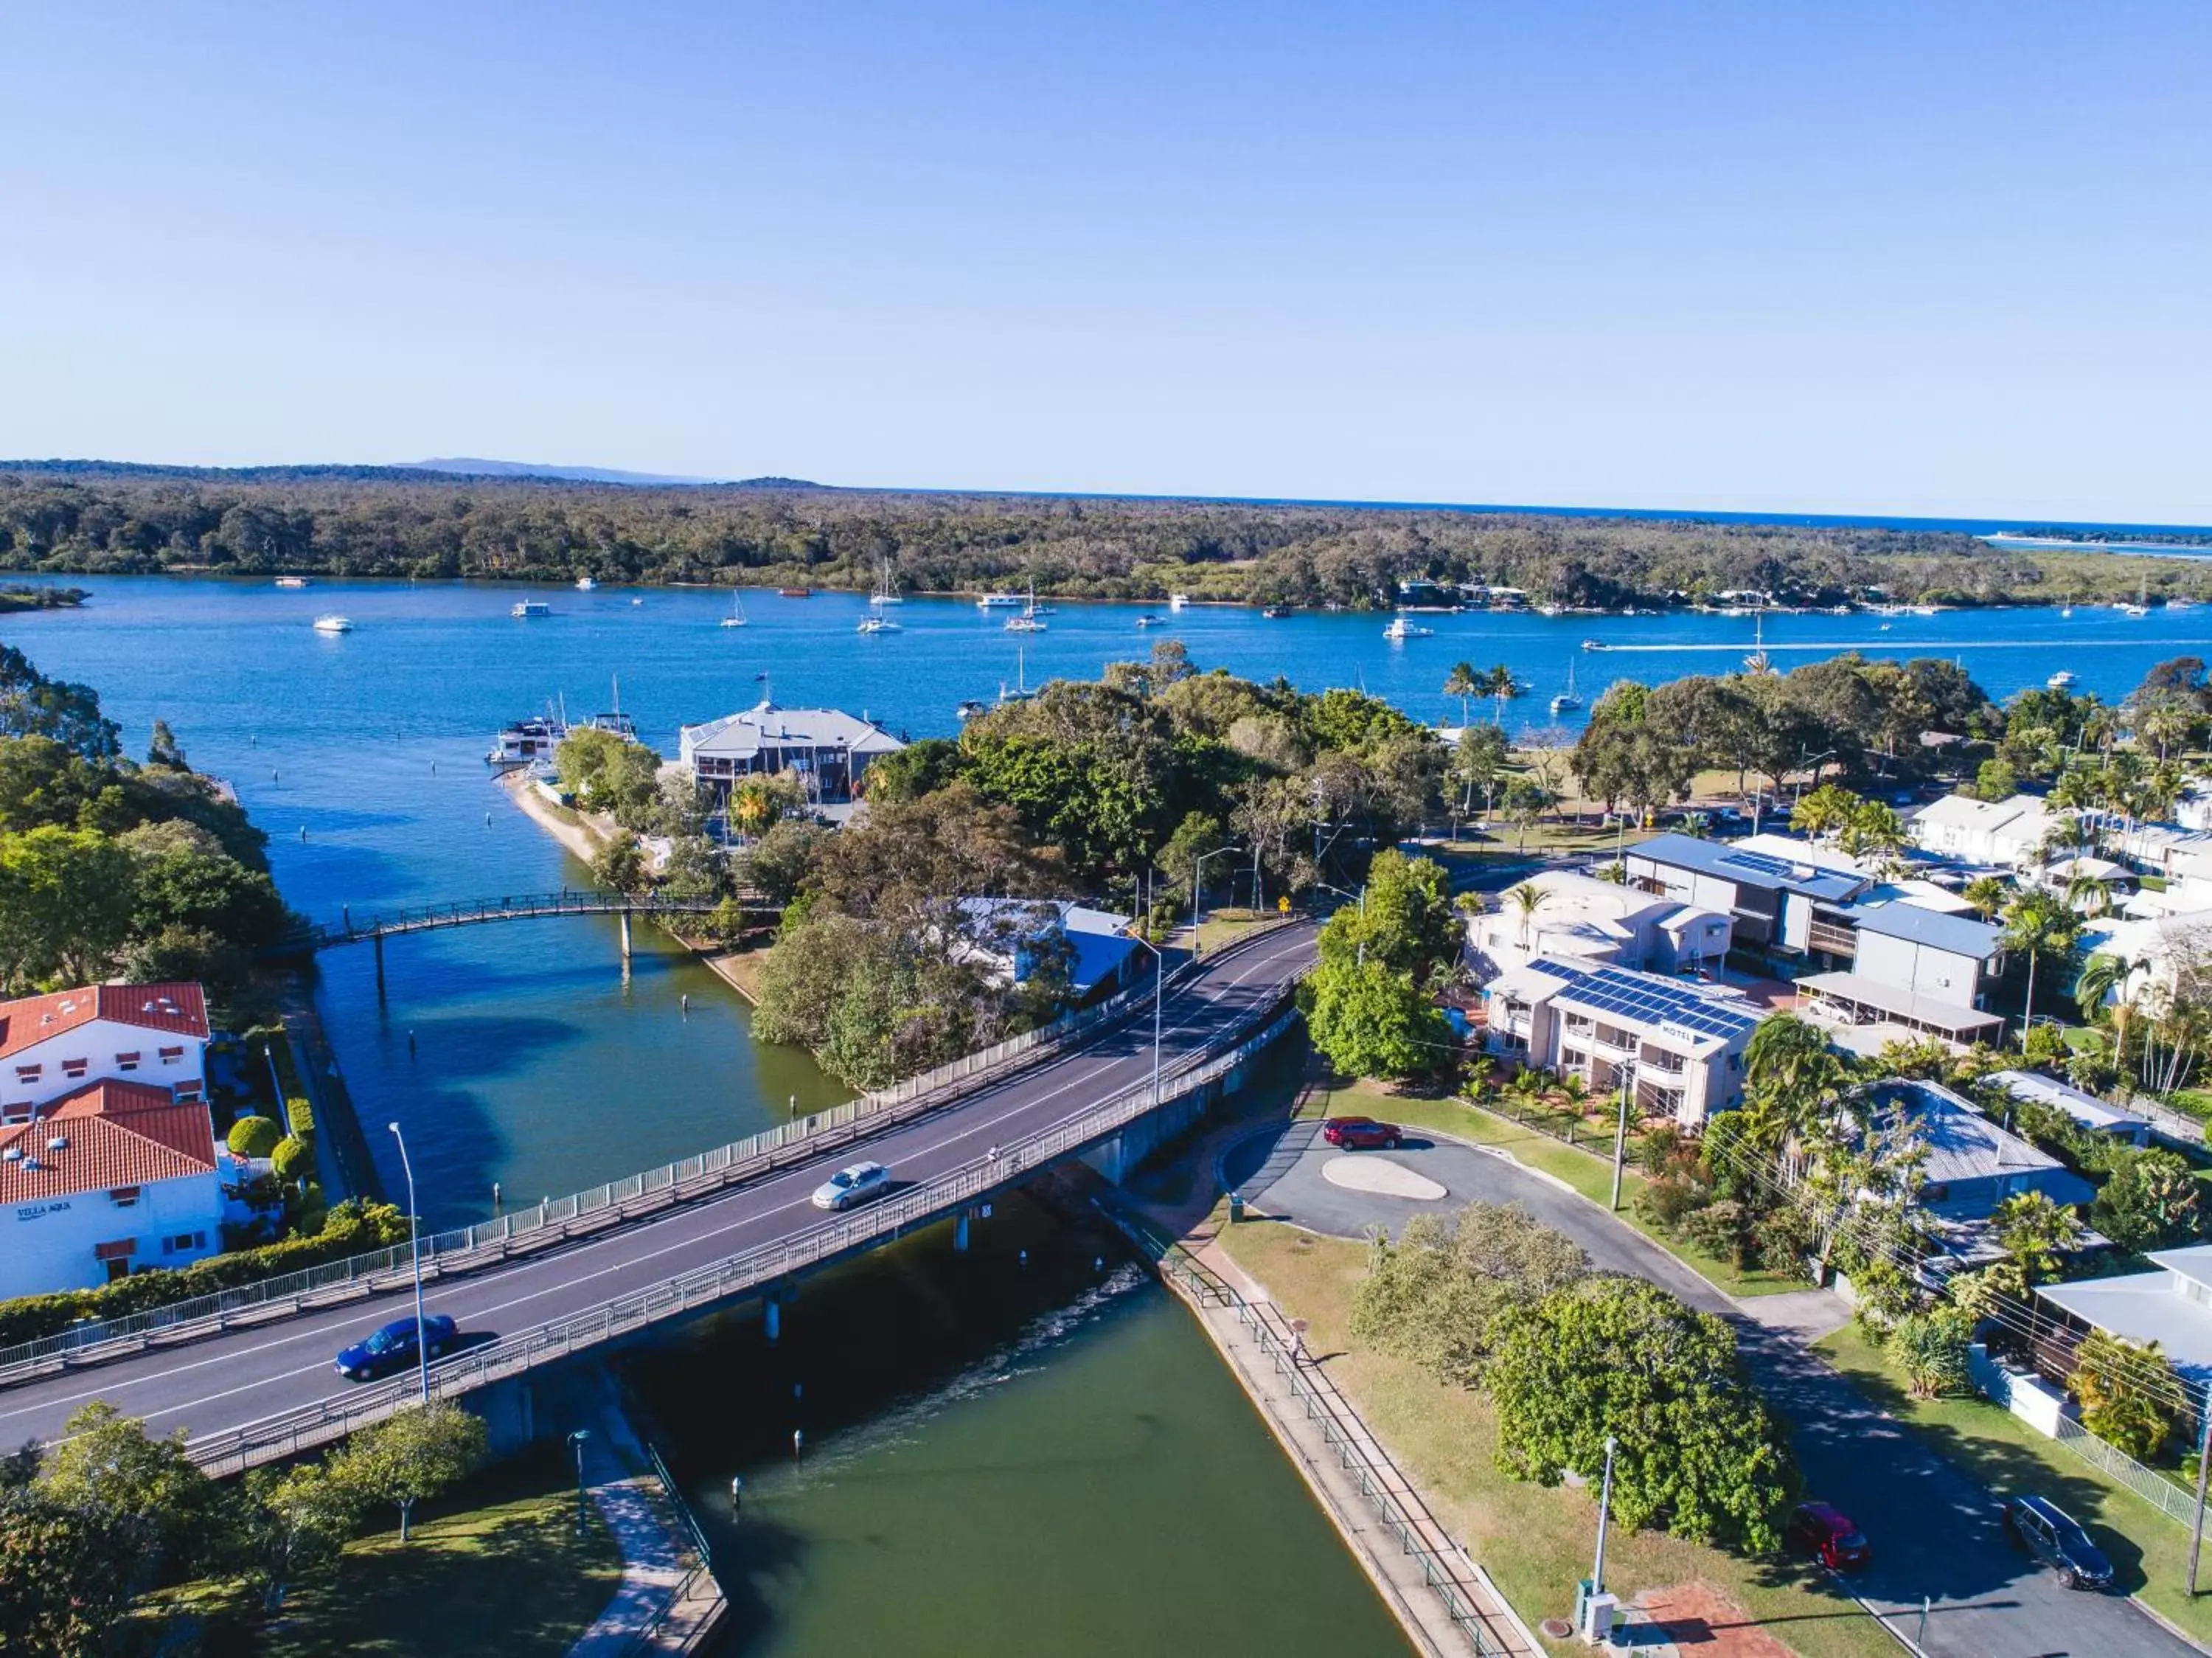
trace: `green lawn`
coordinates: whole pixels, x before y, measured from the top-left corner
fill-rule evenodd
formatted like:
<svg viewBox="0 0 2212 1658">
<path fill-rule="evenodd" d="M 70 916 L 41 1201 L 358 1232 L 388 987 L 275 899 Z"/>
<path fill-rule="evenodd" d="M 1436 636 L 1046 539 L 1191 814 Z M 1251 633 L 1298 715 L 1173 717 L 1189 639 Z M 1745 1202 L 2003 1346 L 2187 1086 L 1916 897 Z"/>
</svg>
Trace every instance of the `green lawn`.
<svg viewBox="0 0 2212 1658">
<path fill-rule="evenodd" d="M 1538 1131 L 1455 1097 L 1401 1095 L 1364 1080 L 1334 1090 L 1315 1089 L 1300 1107 L 1304 1115 L 1364 1114 L 1497 1148 L 1526 1167 L 1548 1173 L 1603 1207 L 1611 1201 L 1611 1143 L 1602 1139 L 1586 1149 L 1569 1146 Z M 1744 1298 L 1806 1289 L 1802 1281 L 1756 1269 L 1740 1272 L 1727 1262 L 1651 1225 L 1633 1210 L 1634 1201 L 1648 1182 L 1634 1168 L 1624 1171 L 1620 1219 L 1663 1248 L 1729 1295 Z"/>
<path fill-rule="evenodd" d="M 2120 1572 L 2123 1583 L 2162 1615 L 2201 1641 L 2212 1639 L 2212 1594 L 2191 1602 L 2185 1592 L 2189 1531 L 2103 1474 L 2100 1471 L 2006 1410 L 1977 1396 L 1929 1400 L 1912 1399 L 1896 1368 L 1856 1326 L 1847 1325 L 1815 1344 L 1815 1349 L 1864 1394 L 1929 1441 L 1945 1457 L 1999 1494 L 2030 1490 L 2041 1491 L 2091 1528 Z"/>
<path fill-rule="evenodd" d="M 399 1544 L 396 1523 L 349 1543 L 336 1571 L 295 1588 L 277 1617 L 264 1621 L 255 1598 L 238 1584 L 198 1583 L 160 1597 L 131 1624 L 150 1637 L 128 1649 L 154 1651 L 154 1627 L 182 1616 L 204 1622 L 201 1649 L 246 1658 L 317 1658 L 339 1652 L 374 1658 L 472 1658 L 495 1651 L 503 1658 L 561 1658 L 610 1602 L 621 1575 L 620 1550 L 592 1508 L 583 1538 L 577 1537 L 573 1466 L 556 1443 L 492 1466 L 436 1503 L 419 1508 L 411 1541 Z"/>
<path fill-rule="evenodd" d="M 1497 1467 L 1495 1415 L 1484 1396 L 1439 1382 L 1410 1362 L 1358 1348 L 1349 1337 L 1349 1306 L 1364 1261 L 1364 1247 L 1261 1222 L 1221 1230 L 1221 1243 L 1291 1315 L 1310 1320 L 1309 1343 L 1401 1465 L 1421 1484 L 1449 1530 L 1462 1537 L 1528 1624 L 1571 1612 L 1576 1580 L 1588 1574 L 1595 1513 L 1589 1491 L 1516 1483 Z M 1753 1562 L 1652 1532 L 1625 1533 L 1616 1527 L 1608 1540 L 1607 1585 L 1621 1594 L 1701 1580 L 1711 1583 L 1806 1658 L 1894 1658 L 1898 1648 L 1875 1622 L 1822 1575 L 1789 1561 Z M 1585 1651 L 1577 1643 L 1551 1643 L 1556 1653 Z"/>
</svg>

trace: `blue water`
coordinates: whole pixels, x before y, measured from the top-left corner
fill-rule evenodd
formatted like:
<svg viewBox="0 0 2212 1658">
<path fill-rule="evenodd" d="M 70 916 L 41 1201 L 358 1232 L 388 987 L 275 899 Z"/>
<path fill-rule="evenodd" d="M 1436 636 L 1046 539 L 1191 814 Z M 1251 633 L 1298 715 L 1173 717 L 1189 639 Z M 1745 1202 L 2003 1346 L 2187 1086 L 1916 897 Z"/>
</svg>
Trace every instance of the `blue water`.
<svg viewBox="0 0 2212 1658">
<path fill-rule="evenodd" d="M 312 916 L 583 884 L 588 877 L 489 783 L 481 757 L 499 724 L 560 697 L 578 716 L 610 703 L 615 678 L 646 739 L 672 754 L 678 728 L 751 704 L 771 685 L 777 702 L 864 710 L 908 736 L 953 734 L 957 704 L 1023 677 L 1084 676 L 1176 637 L 1199 664 L 1311 688 L 1360 686 L 1431 722 L 1460 716 L 1439 688 L 1455 661 L 1510 664 L 1531 693 L 1508 707 L 1509 726 L 1538 725 L 1571 671 L 1589 701 L 1609 681 L 1730 670 L 1754 642 L 1752 620 L 1686 613 L 1635 618 L 1475 613 L 1419 617 L 1435 637 L 1393 644 L 1378 614 L 1304 613 L 1271 622 L 1243 607 L 1194 607 L 1139 631 L 1140 606 L 1061 603 L 1043 635 L 1018 636 L 964 600 L 912 600 L 896 608 L 901 633 L 860 637 L 860 596 L 747 594 L 748 627 L 724 630 L 727 594 L 320 581 L 302 592 L 246 581 L 78 578 L 94 594 L 85 609 L 0 618 L 0 632 L 52 673 L 92 683 L 138 751 L 155 717 L 168 720 L 197 765 L 229 778 L 271 841 L 272 864 L 288 901 Z M 844 1096 L 804 1056 L 751 1043 L 744 1010 L 713 976 L 641 928 L 634 973 L 623 980 L 611 921 L 515 923 L 410 939 L 390 946 L 392 1004 L 378 1010 L 365 948 L 325 957 L 324 1015 L 388 1184 L 399 1172 L 383 1122 L 400 1121 L 414 1153 L 424 1213 L 445 1222 L 485 1214 L 493 1180 L 519 1202 L 623 1175 Z M 2158 660 L 2212 644 L 2212 606 L 2132 619 L 2108 608 L 1960 611 L 1929 617 L 1771 616 L 1765 646 L 1783 667 L 1850 647 L 1886 656 L 1954 656 L 2000 698 L 2069 667 L 2080 688 L 2123 697 Z M 550 599 L 553 616 L 517 621 L 507 608 L 523 593 Z M 350 615 L 358 631 L 328 638 L 308 625 L 331 609 Z"/>
</svg>

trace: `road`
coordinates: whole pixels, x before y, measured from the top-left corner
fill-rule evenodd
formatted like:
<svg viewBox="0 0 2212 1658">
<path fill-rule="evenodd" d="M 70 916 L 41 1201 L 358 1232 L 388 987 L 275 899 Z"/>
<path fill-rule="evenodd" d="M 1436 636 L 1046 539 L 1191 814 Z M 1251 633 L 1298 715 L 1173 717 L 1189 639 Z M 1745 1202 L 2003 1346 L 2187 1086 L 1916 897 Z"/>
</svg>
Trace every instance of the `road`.
<svg viewBox="0 0 2212 1658">
<path fill-rule="evenodd" d="M 1909 1636 L 1917 1635 L 1923 1595 L 1934 1600 L 1923 1648 L 1942 1658 L 2185 1658 L 2197 1652 L 2122 1595 L 2066 1591 L 2008 1542 L 1997 1523 L 1993 1495 L 1877 1409 L 1842 1377 L 1807 1351 L 1792 1332 L 1759 1321 L 1757 1300 L 1736 1302 L 1659 1247 L 1579 1195 L 1560 1189 L 1504 1157 L 1442 1139 L 1412 1138 L 1400 1152 L 1360 1154 L 1392 1158 L 1447 1191 L 1431 1203 L 1345 1189 L 1323 1177 L 1322 1167 L 1341 1155 L 1318 1140 L 1317 1124 L 1289 1125 L 1278 1138 L 1242 1142 L 1223 1157 L 1223 1174 L 1265 1214 L 1328 1234 L 1358 1239 L 1371 1223 L 1396 1228 L 1416 1211 L 1448 1215 L 1468 1202 L 1516 1203 L 1581 1244 L 1598 1269 L 1642 1277 L 1735 1326 L 1741 1351 L 1765 1395 L 1790 1417 L 1808 1490 L 1856 1518 L 1874 1542 L 1875 1564 L 1852 1587 Z M 2101 1531 L 2097 1538 L 2127 1579 L 2135 1552 Z"/>
<path fill-rule="evenodd" d="M 587 1310 L 615 1297 L 756 1247 L 801 1235 L 830 1220 L 809 1197 L 837 1166 L 867 1156 L 887 1165 L 900 1185 L 938 1176 L 980 1158 L 990 1149 L 1047 1130 L 1143 1086 L 1153 1066 L 1152 1010 L 1146 1006 L 1088 1045 L 1018 1072 L 907 1125 L 632 1227 L 428 1287 L 427 1309 L 454 1317 L 466 1338 L 487 1341 Z M 69 1415 L 92 1399 L 106 1400 L 161 1434 L 182 1426 L 196 1437 L 237 1428 L 343 1395 L 349 1387 L 331 1368 L 337 1350 L 412 1308 L 400 1292 L 24 1383 L 0 1392 L 0 1446 L 61 1437 Z M 1161 1009 L 1164 1064 L 1215 1049 L 1243 1033 L 1315 960 L 1316 928 L 1302 921 L 1204 961 L 1169 988 Z"/>
</svg>

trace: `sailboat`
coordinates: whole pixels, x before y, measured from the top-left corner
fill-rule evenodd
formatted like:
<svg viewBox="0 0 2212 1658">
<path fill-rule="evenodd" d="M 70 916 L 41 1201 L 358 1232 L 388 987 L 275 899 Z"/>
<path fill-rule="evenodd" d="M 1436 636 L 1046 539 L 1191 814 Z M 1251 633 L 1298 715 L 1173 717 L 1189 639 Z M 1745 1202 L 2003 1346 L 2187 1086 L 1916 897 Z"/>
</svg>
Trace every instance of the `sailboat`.
<svg viewBox="0 0 2212 1658">
<path fill-rule="evenodd" d="M 878 582 L 869 599 L 870 606 L 877 607 L 902 604 L 904 599 L 896 589 L 889 560 L 885 559 L 880 562 Z"/>
<path fill-rule="evenodd" d="M 1763 609 L 1755 614 L 1754 650 L 1743 659 L 1744 671 L 1754 674 L 1765 674 L 1773 671 L 1771 661 L 1763 647 Z"/>
<path fill-rule="evenodd" d="M 1577 695 L 1574 689 L 1574 662 L 1571 657 L 1566 690 L 1551 698 L 1549 705 L 1550 712 L 1556 716 L 1565 712 L 1579 710 L 1583 706 L 1583 699 Z"/>
<path fill-rule="evenodd" d="M 1001 704 L 1028 700 L 1033 694 L 1026 688 L 1025 668 L 1025 653 L 1018 648 L 1018 686 L 1011 692 L 1001 682 L 997 700 Z"/>
<path fill-rule="evenodd" d="M 1020 614 L 1007 620 L 1004 625 L 1006 631 L 1028 633 L 1046 631 L 1047 624 L 1040 619 L 1039 608 L 1036 603 L 1033 582 L 1028 589 L 1028 600 Z"/>
<path fill-rule="evenodd" d="M 741 595 L 733 591 L 732 599 L 732 614 L 720 619 L 720 625 L 724 628 L 741 628 L 747 625 L 747 619 L 742 602 Z"/>
</svg>

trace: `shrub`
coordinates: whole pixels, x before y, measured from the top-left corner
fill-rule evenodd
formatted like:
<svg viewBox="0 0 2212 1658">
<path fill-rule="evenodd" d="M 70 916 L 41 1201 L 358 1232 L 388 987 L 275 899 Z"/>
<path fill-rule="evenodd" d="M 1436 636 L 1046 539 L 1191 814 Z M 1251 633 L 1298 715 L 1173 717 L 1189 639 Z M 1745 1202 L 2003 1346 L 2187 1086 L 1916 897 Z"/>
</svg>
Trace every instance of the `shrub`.
<svg viewBox="0 0 2212 1658">
<path fill-rule="evenodd" d="M 287 1098 L 286 1112 L 295 1135 L 303 1137 L 312 1137 L 317 1127 L 311 1103 L 306 1097 L 295 1095 Z"/>
<path fill-rule="evenodd" d="M 1687 1181 L 1672 1178 L 1662 1178 L 1650 1184 L 1637 1200 L 1638 1210 L 1652 1223 L 1671 1231 L 1682 1222 L 1685 1217 L 1711 1201 L 1710 1193 Z"/>
<path fill-rule="evenodd" d="M 1680 1222 L 1680 1229 L 1691 1242 L 1709 1253 L 1723 1259 L 1741 1271 L 1748 1263 L 1753 1243 L 1753 1213 L 1739 1202 L 1725 1199 L 1704 1204 L 1687 1212 Z"/>
<path fill-rule="evenodd" d="M 258 1158 L 270 1156 L 283 1135 L 274 1119 L 254 1113 L 240 1118 L 233 1125 L 228 1136 L 226 1143 L 232 1153 L 241 1157 Z"/>
<path fill-rule="evenodd" d="M 290 1179 L 299 1173 L 313 1170 L 314 1161 L 312 1145 L 305 1139 L 295 1135 L 286 1137 L 276 1144 L 271 1155 L 274 1172 L 281 1179 Z"/>
<path fill-rule="evenodd" d="M 1910 1391 L 1915 1398 L 1931 1399 L 1967 1392 L 1969 1386 L 1968 1352 L 1972 1320 L 1957 1309 L 1946 1308 L 1929 1312 L 1910 1312 L 1896 1320 L 1885 1343 L 1886 1350 L 1905 1373 Z"/>
<path fill-rule="evenodd" d="M 1655 1178 L 1664 1176 L 1684 1143 L 1684 1133 L 1678 1125 L 1668 1122 L 1652 1129 L 1644 1137 L 1640 1153 L 1640 1161 L 1645 1173 Z"/>
</svg>

